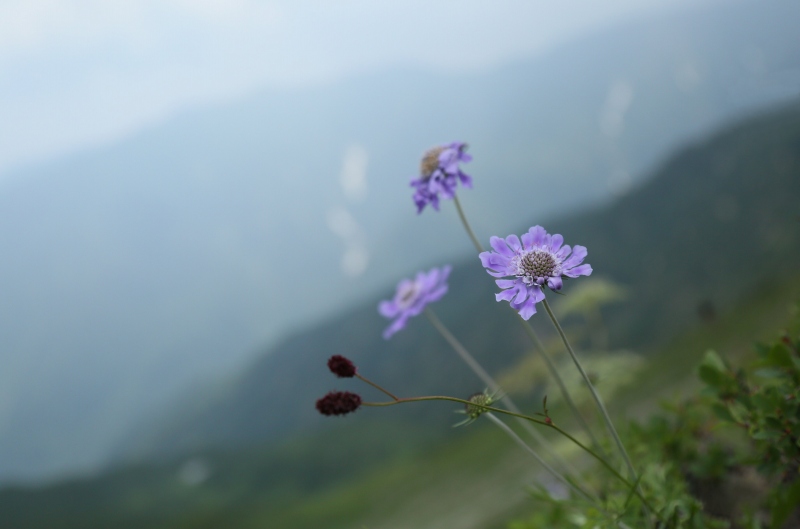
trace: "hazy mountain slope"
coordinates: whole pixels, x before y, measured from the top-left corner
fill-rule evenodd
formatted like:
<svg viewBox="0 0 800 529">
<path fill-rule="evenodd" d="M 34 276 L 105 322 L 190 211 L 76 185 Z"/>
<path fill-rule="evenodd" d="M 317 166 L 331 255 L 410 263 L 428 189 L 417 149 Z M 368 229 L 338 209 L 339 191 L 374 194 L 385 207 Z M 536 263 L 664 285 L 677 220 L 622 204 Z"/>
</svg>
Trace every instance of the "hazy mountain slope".
<svg viewBox="0 0 800 529">
<path fill-rule="evenodd" d="M 41 487 L 8 486 L 0 490 L 0 526 L 53 529 L 83 529 L 87 527 L 141 528 L 278 527 L 282 529 L 373 527 L 455 527 L 467 517 L 483 529 L 506 527 L 509 518 L 522 516 L 514 506 L 536 509 L 522 487 L 534 479 L 538 468 L 495 429 L 481 421 L 467 428 L 450 429 L 452 405 L 420 404 L 415 412 L 438 406 L 448 412 L 444 422 L 434 426 L 421 423 L 415 416 L 403 422 L 388 409 L 365 409 L 342 420 L 329 420 L 330 428 L 291 439 L 278 445 L 262 444 L 247 450 L 196 452 L 163 462 L 123 467 L 88 479 L 71 479 Z M 788 281 L 781 280 L 742 299 L 714 323 L 696 325 L 688 332 L 673 336 L 667 346 L 658 350 L 635 382 L 607 404 L 618 425 L 634 415 L 643 419 L 663 397 L 670 399 L 700 385 L 695 372 L 702 351 L 713 348 L 738 365 L 742 356 L 753 355 L 753 340 L 768 340 L 793 319 L 788 308 L 795 305 L 800 293 L 800 277 L 796 270 Z M 477 488 L 470 502 L 464 502 L 464 483 Z M 432 443 L 430 437 L 441 437 L 441 431 L 449 435 L 444 442 Z M 558 418 L 564 414 L 557 403 L 551 411 Z"/>
<path fill-rule="evenodd" d="M 797 92 L 793 80 L 800 68 L 795 25 L 800 8 L 794 1 L 724 5 L 663 20 L 621 26 L 541 57 L 470 75 L 389 70 L 305 90 L 262 92 L 239 102 L 185 114 L 120 143 L 5 175 L 0 191 L 0 293 L 0 363 L 0 477 L 36 476 L 96 466 L 133 423 L 137 425 L 184 388 L 223 369 L 232 371 L 286 328 L 298 329 L 374 295 L 399 276 L 469 248 L 453 216 L 413 215 L 407 182 L 424 147 L 457 138 L 471 141 L 476 159 L 468 169 L 476 176 L 476 192 L 463 194 L 478 231 L 506 230 L 531 218 L 561 212 L 606 197 L 677 142 L 757 105 Z M 356 144 L 367 154 L 368 200 L 347 199 L 338 183 L 344 155 Z M 344 244 L 328 227 L 330 220 L 371 258 L 366 273 L 354 279 L 339 273 Z"/>
<path fill-rule="evenodd" d="M 567 243 L 587 245 L 595 274 L 609 277 L 628 287 L 633 295 L 623 306 L 608 314 L 614 343 L 643 350 L 651 349 L 698 321 L 697 310 L 702 303 L 721 313 L 747 293 L 789 275 L 800 267 L 800 220 L 797 216 L 800 184 L 800 103 L 795 103 L 737 125 L 670 158 L 645 184 L 606 206 L 579 215 L 545 223 L 547 229 L 564 234 Z M 386 323 L 376 312 L 377 297 L 367 305 L 305 330 L 264 353 L 242 378 L 213 400 L 180 410 L 148 435 L 130 437 L 129 450 L 137 456 L 174 453 L 213 446 L 237 446 L 323 425 L 324 419 L 313 410 L 313 400 L 335 386 L 351 386 L 331 377 L 324 364 L 330 354 L 344 354 L 354 359 L 366 374 L 404 395 L 431 393 L 467 395 L 481 386 L 421 317 L 387 343 L 379 336 Z M 494 303 L 495 285 L 474 256 L 455 267 L 447 297 L 434 308 L 490 370 L 498 370 L 517 358 L 527 345 L 507 305 Z M 438 412 L 414 409 L 415 421 Z M 541 315 L 534 322 L 547 331 L 548 325 Z M 435 415 L 437 422 L 447 422 L 443 415 Z M 533 219 L 522 229 L 543 219 Z"/>
</svg>

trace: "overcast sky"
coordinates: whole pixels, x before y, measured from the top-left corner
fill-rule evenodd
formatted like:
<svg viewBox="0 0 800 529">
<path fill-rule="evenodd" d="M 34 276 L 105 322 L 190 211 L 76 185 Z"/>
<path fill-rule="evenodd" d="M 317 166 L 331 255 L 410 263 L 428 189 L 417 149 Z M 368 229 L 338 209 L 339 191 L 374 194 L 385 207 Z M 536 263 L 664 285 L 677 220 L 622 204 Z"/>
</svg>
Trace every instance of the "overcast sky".
<svg viewBox="0 0 800 529">
<path fill-rule="evenodd" d="M 357 72 L 398 65 L 454 71 L 484 69 L 519 57 L 543 52 L 560 43 L 628 18 L 648 16 L 681 8 L 689 0 L 493 0 L 409 0 L 405 1 L 343 0 L 1 0 L 0 5 L 0 172 L 45 158 L 113 140 L 189 107 L 236 98 L 265 86 L 287 86 L 321 82 Z"/>
</svg>

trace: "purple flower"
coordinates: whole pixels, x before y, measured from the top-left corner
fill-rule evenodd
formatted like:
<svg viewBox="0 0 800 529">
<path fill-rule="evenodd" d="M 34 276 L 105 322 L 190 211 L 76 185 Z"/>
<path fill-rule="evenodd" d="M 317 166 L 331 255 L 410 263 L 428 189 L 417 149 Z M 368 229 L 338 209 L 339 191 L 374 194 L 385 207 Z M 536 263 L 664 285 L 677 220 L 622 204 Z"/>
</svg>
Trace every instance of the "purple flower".
<svg viewBox="0 0 800 529">
<path fill-rule="evenodd" d="M 593 272 L 590 264 L 581 264 L 587 255 L 587 248 L 577 245 L 573 249 L 568 245 L 563 245 L 563 238 L 560 234 L 550 235 L 542 227 L 537 225 L 521 236 L 521 240 L 515 235 L 510 235 L 504 239 L 497 237 L 490 238 L 490 244 L 494 251 L 482 252 L 479 256 L 483 265 L 489 274 L 498 278 L 514 276 L 514 279 L 500 279 L 495 282 L 503 290 L 495 296 L 497 301 L 506 300 L 527 321 L 536 311 L 535 304 L 546 298 L 542 287 L 546 286 L 554 291 L 559 291 L 563 285 L 562 277 L 573 278 L 583 275 L 588 276 Z"/>
<path fill-rule="evenodd" d="M 394 298 L 390 301 L 381 301 L 378 307 L 379 313 L 385 317 L 394 320 L 383 334 L 384 339 L 388 339 L 395 333 L 405 327 L 408 319 L 421 313 L 427 304 L 437 301 L 445 295 L 448 289 L 447 280 L 452 267 L 448 265 L 441 268 L 433 268 L 427 272 L 418 272 L 414 280 L 404 279 L 398 284 Z"/>
<path fill-rule="evenodd" d="M 452 144 L 435 147 L 427 151 L 423 156 L 420 167 L 420 177 L 412 180 L 410 185 L 415 188 L 413 199 L 418 209 L 418 213 L 421 213 L 427 204 L 431 204 L 434 209 L 439 210 L 439 197 L 453 199 L 459 179 L 464 187 L 472 188 L 472 178 L 460 170 L 459 163 L 472 161 L 472 157 L 466 153 L 467 144 L 462 142 L 453 142 Z"/>
</svg>

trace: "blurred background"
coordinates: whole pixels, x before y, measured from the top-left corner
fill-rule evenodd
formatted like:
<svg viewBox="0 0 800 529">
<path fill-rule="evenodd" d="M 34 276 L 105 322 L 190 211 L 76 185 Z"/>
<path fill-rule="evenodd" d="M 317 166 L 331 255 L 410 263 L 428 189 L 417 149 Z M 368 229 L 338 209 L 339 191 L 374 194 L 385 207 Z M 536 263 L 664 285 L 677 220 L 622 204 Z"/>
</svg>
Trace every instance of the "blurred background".
<svg viewBox="0 0 800 529">
<path fill-rule="evenodd" d="M 492 300 L 493 284 L 481 269 L 450 202 L 416 216 L 409 184 L 427 147 L 466 140 L 475 161 L 463 168 L 475 178 L 474 190 L 459 194 L 481 240 L 541 225 L 589 248 L 601 301 L 562 307 L 573 318 L 575 338 L 589 353 L 625 349 L 643 360 L 655 356 L 680 334 L 716 321 L 763 291 L 796 292 L 800 140 L 800 5 L 792 0 L 745 1 L 611 0 L 604 2 L 476 1 L 166 0 L 6 0 L 0 4 L 0 519 L 15 527 L 318 527 L 393 526 L 391 514 L 413 499 L 386 495 L 363 501 L 363 489 L 384 465 L 435 467 L 441 447 L 471 434 L 451 430 L 451 409 L 361 412 L 349 423 L 316 417 L 312 402 L 338 383 L 324 369 L 330 354 L 347 354 L 400 393 L 476 391 L 476 383 L 422 320 L 385 344 L 376 304 L 393 294 L 396 281 L 426 267 L 454 264 L 451 293 L 441 304 L 441 315 L 494 371 L 501 373 L 525 362 L 527 343 L 509 330 L 514 321 Z M 448 527 L 492 527 L 507 511 L 479 508 Z M 436 527 L 446 506 L 407 526 Z M 347 460 L 348 445 L 362 447 L 358 466 Z M 524 480 L 517 477 L 504 481 L 516 491 Z"/>
</svg>

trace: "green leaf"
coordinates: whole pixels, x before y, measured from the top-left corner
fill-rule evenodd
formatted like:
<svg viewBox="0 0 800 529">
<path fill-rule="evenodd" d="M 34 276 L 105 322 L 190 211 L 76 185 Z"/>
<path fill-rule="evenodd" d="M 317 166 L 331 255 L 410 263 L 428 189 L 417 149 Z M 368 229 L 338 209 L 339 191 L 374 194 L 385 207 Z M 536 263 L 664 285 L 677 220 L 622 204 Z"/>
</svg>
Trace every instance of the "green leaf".
<svg viewBox="0 0 800 529">
<path fill-rule="evenodd" d="M 780 439 L 781 433 L 777 431 L 773 430 L 761 430 L 756 432 L 751 435 L 752 438 L 758 440 L 771 440 Z"/>
<path fill-rule="evenodd" d="M 701 365 L 707 366 L 720 372 L 726 372 L 728 369 L 724 361 L 716 352 L 712 350 L 708 350 L 704 355 Z"/>
<path fill-rule="evenodd" d="M 728 410 L 735 421 L 739 423 L 743 423 L 747 422 L 748 416 L 748 410 L 741 403 L 737 402 L 733 402 L 728 405 Z"/>
<path fill-rule="evenodd" d="M 770 413 L 775 411 L 776 405 L 775 401 L 767 396 L 759 393 L 751 396 L 751 402 L 756 409 L 763 413 Z"/>
<path fill-rule="evenodd" d="M 782 343 L 778 343 L 773 346 L 766 355 L 765 365 L 775 367 L 794 367 L 794 364 L 791 352 L 786 345 Z"/>
<path fill-rule="evenodd" d="M 772 518 L 771 527 L 781 527 L 786 520 L 792 513 L 800 502 L 800 479 L 790 486 L 782 490 L 777 496 L 775 504 L 772 510 Z"/>
<path fill-rule="evenodd" d="M 780 378 L 784 375 L 783 371 L 777 368 L 771 367 L 767 367 L 756 370 L 754 373 L 757 377 L 773 379 Z"/>
<path fill-rule="evenodd" d="M 733 417 L 730 413 L 727 407 L 718 403 L 712 404 L 712 410 L 717 418 L 724 421 L 729 422 L 735 422 Z"/>
</svg>

